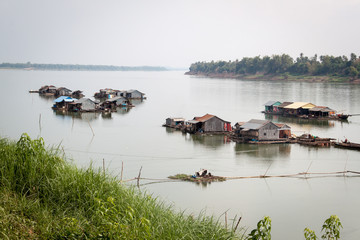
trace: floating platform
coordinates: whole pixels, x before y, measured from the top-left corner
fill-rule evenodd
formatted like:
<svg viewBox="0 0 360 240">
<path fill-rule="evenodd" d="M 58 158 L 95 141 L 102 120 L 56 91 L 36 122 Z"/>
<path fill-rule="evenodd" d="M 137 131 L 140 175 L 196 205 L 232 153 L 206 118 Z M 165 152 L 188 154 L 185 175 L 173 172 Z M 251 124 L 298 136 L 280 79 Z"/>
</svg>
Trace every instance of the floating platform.
<svg viewBox="0 0 360 240">
<path fill-rule="evenodd" d="M 193 182 L 198 182 L 196 183 L 203 182 L 221 182 L 226 181 L 226 178 L 218 176 L 209 175 L 203 176 L 199 176 L 183 174 L 175 174 L 177 175 L 167 177 L 170 179 Z"/>
</svg>

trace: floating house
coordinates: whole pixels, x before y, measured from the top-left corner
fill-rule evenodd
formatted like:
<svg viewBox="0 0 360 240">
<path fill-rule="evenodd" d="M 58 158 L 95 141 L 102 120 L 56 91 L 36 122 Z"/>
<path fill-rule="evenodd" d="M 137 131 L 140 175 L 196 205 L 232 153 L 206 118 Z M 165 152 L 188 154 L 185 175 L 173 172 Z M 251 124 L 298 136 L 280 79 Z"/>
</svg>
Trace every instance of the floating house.
<svg viewBox="0 0 360 240">
<path fill-rule="evenodd" d="M 70 104 L 77 100 L 77 99 L 72 98 L 68 96 L 60 96 L 60 97 L 54 100 L 54 104 L 52 108 L 57 110 L 61 110 L 68 111 L 69 107 L 69 103 Z"/>
<path fill-rule="evenodd" d="M 145 94 L 137 90 L 132 90 L 134 89 L 130 90 L 129 90 L 125 92 L 126 95 L 125 96 L 126 98 L 131 99 L 144 99 L 144 96 Z"/>
<path fill-rule="evenodd" d="M 99 92 L 95 93 L 94 96 L 96 98 L 107 98 L 109 99 L 114 97 L 118 95 L 116 94 L 121 91 L 117 90 L 115 90 L 110 88 L 106 88 L 104 89 L 100 89 Z"/>
<path fill-rule="evenodd" d="M 109 88 L 105 88 L 107 89 L 100 89 L 99 92 L 95 93 L 94 96 L 94 97 L 99 98 L 108 98 L 108 99 L 116 97 L 123 97 L 129 99 L 145 99 L 144 94 L 145 96 L 145 94 L 137 90 L 117 90 Z"/>
<path fill-rule="evenodd" d="M 111 98 L 112 101 L 116 101 L 116 105 L 119 106 L 124 106 L 122 107 L 131 106 L 131 104 L 129 100 L 125 98 L 120 96 L 118 96 Z"/>
<path fill-rule="evenodd" d="M 277 140 L 286 139 L 291 136 L 291 128 L 285 124 L 276 124 L 272 122 L 267 120 L 263 120 L 251 119 L 250 121 L 240 124 L 238 124 L 235 133 L 236 137 L 240 137 L 246 140 L 253 140 L 262 141 Z"/>
<path fill-rule="evenodd" d="M 94 112 L 100 110 L 99 107 L 99 103 L 98 101 L 94 101 L 88 98 L 80 98 L 82 99 L 75 100 L 75 101 L 68 104 L 68 111 L 79 112 Z"/>
<path fill-rule="evenodd" d="M 73 92 L 72 91 L 71 97 L 79 99 L 83 98 L 85 95 L 81 92 L 83 91 L 77 90 Z"/>
<path fill-rule="evenodd" d="M 324 106 L 317 106 L 310 109 L 309 110 L 309 114 L 313 117 L 328 117 L 335 114 L 336 112 L 336 111 Z"/>
<path fill-rule="evenodd" d="M 308 115 L 310 109 L 315 107 L 316 105 L 313 104 L 308 102 L 295 102 L 293 103 L 288 105 L 284 107 L 285 113 L 285 114 L 290 115 Z"/>
<path fill-rule="evenodd" d="M 72 96 L 72 91 L 70 89 L 63 87 L 59 87 L 61 88 L 57 88 L 55 92 L 55 96 Z"/>
<path fill-rule="evenodd" d="M 49 95 L 52 96 L 56 94 L 56 92 L 57 88 L 55 86 L 51 85 L 47 86 L 49 85 L 44 85 L 46 86 L 42 86 L 39 90 L 39 94 L 45 95 Z"/>
<path fill-rule="evenodd" d="M 277 101 L 267 101 L 269 102 L 265 103 L 265 111 L 266 113 L 271 112 L 278 112 L 279 110 L 278 111 L 278 106 L 281 105 L 281 102 Z"/>
<path fill-rule="evenodd" d="M 232 130 L 230 122 L 223 120 L 215 115 L 207 114 L 201 117 L 194 117 L 193 120 L 187 121 L 185 122 L 186 126 L 185 131 L 191 133 L 222 133 L 229 132 Z"/>
<path fill-rule="evenodd" d="M 116 96 L 118 97 L 112 97 L 114 98 L 107 99 L 101 103 L 100 104 L 101 108 L 102 108 L 105 110 L 116 111 L 116 108 L 119 106 L 126 107 L 130 107 L 132 106 L 129 100 L 123 97 L 122 97 Z"/>
<path fill-rule="evenodd" d="M 185 121 L 185 119 L 183 118 L 178 117 L 174 118 L 175 117 L 170 117 L 168 118 L 167 118 L 165 123 L 164 126 L 169 127 L 178 128 L 184 125 Z"/>
<path fill-rule="evenodd" d="M 274 123 L 279 129 L 278 128 L 279 134 L 279 139 L 285 139 L 290 138 L 292 134 L 291 131 L 291 127 L 285 124 L 281 123 Z"/>
<path fill-rule="evenodd" d="M 285 107 L 293 103 L 294 102 L 284 102 L 279 105 L 277 106 L 276 107 L 278 111 L 278 112 L 276 113 L 281 114 L 285 113 Z"/>
</svg>

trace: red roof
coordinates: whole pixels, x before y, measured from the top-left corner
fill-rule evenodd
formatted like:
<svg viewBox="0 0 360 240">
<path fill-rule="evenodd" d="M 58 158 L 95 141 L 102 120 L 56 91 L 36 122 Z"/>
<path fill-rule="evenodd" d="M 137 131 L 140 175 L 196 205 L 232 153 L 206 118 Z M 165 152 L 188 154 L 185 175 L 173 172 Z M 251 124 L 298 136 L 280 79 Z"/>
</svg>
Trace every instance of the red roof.
<svg viewBox="0 0 360 240">
<path fill-rule="evenodd" d="M 193 121 L 194 120 L 195 120 L 199 122 L 205 122 L 210 119 L 214 117 L 215 117 L 224 122 L 229 123 L 231 122 L 229 122 L 224 120 L 214 115 L 208 114 L 205 115 L 201 117 L 194 117 Z"/>
<path fill-rule="evenodd" d="M 201 117 L 195 117 L 194 120 L 196 120 L 200 122 L 204 122 L 208 120 L 213 117 L 214 117 L 214 115 L 208 114 L 205 115 Z"/>
</svg>

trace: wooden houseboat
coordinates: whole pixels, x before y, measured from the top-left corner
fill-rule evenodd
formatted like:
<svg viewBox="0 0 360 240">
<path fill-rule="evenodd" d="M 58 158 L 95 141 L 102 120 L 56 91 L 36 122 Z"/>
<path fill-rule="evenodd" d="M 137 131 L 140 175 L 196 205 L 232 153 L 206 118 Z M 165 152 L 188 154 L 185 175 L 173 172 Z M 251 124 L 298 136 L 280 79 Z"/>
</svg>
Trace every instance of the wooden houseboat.
<svg viewBox="0 0 360 240">
<path fill-rule="evenodd" d="M 54 96 L 56 94 L 56 90 L 57 88 L 55 86 L 51 85 L 47 86 L 49 85 L 44 85 L 46 86 L 42 86 L 39 90 L 39 94 L 44 95 L 50 96 Z"/>
<path fill-rule="evenodd" d="M 179 129 L 183 127 L 185 122 L 185 119 L 180 117 L 169 117 L 168 119 L 167 117 L 165 124 L 162 125 L 165 127 L 175 128 Z"/>
<path fill-rule="evenodd" d="M 281 115 L 287 117 L 295 117 L 309 119 L 335 120 L 344 120 L 353 115 L 341 114 L 337 114 L 335 110 L 325 106 L 317 106 L 311 103 L 307 102 L 284 102 L 282 103 L 278 101 L 270 101 L 265 104 L 265 109 L 262 113 L 273 115 Z"/>
<path fill-rule="evenodd" d="M 68 96 L 60 96 L 60 97 L 54 100 L 54 104 L 52 108 L 56 110 L 59 110 L 68 111 L 69 107 L 69 103 L 70 104 L 77 100 L 77 99 L 72 98 Z"/>
<path fill-rule="evenodd" d="M 99 107 L 99 103 L 98 101 L 94 101 L 88 98 L 80 98 L 82 99 L 75 100 L 75 101 L 68 104 L 68 111 L 75 112 L 94 112 L 102 110 Z"/>
<path fill-rule="evenodd" d="M 268 120 L 251 119 L 250 121 L 246 122 L 238 122 L 235 126 L 235 130 L 231 136 L 231 139 L 236 142 L 251 142 L 262 143 L 266 142 L 267 143 L 283 143 L 288 142 L 291 137 L 291 127 L 285 124 L 277 123 L 276 124 Z"/>
<path fill-rule="evenodd" d="M 231 131 L 232 131 L 231 123 L 220 118 L 214 115 L 208 114 L 205 115 L 201 117 L 194 117 L 193 120 L 186 121 L 183 130 L 184 132 L 193 133 L 221 133 L 219 134 L 227 133 Z"/>
</svg>

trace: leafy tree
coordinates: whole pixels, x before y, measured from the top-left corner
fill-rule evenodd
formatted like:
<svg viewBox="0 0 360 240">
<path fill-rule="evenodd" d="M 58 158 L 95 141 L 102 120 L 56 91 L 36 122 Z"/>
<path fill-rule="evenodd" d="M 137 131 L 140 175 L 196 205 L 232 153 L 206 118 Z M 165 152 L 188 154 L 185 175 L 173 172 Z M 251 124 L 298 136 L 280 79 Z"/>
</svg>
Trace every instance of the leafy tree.
<svg viewBox="0 0 360 240">
<path fill-rule="evenodd" d="M 323 239 L 332 240 L 336 240 L 340 239 L 340 228 L 342 228 L 342 225 L 338 216 L 334 215 L 333 215 L 326 219 L 322 227 L 322 233 L 324 230 L 324 233 L 321 238 Z M 317 240 L 317 237 L 314 231 L 308 228 L 304 228 L 304 235 L 306 240 Z"/>
<path fill-rule="evenodd" d="M 251 231 L 251 232 L 248 236 L 247 240 L 271 240 L 271 221 L 270 217 L 266 216 L 261 220 L 257 223 L 257 228 Z"/>
</svg>

